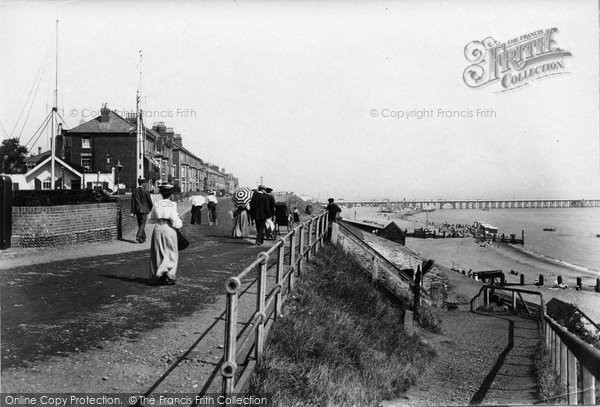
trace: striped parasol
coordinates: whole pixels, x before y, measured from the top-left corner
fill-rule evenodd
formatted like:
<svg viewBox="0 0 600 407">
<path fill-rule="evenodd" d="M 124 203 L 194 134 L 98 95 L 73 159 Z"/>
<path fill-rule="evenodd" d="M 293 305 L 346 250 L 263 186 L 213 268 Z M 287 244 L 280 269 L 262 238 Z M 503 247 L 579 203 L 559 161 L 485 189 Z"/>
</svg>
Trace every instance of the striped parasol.
<svg viewBox="0 0 600 407">
<path fill-rule="evenodd" d="M 236 190 L 232 197 L 233 202 L 236 207 L 240 206 L 244 206 L 249 203 L 252 197 L 252 190 L 249 188 L 244 187 Z"/>
</svg>

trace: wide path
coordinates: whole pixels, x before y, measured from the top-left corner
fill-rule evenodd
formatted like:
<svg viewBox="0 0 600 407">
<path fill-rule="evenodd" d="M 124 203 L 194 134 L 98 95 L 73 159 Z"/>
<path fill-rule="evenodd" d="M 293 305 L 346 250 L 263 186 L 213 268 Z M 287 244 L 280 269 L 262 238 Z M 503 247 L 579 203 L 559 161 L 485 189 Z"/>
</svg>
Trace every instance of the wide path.
<svg viewBox="0 0 600 407">
<path fill-rule="evenodd" d="M 183 232 L 192 244 L 180 254 L 177 285 L 157 287 L 148 284 L 149 252 L 145 245 L 123 242 L 125 252 L 96 256 L 82 245 L 65 249 L 81 252 L 78 258 L 11 268 L 0 271 L 1 334 L 2 391 L 38 392 L 42 391 L 97 392 L 148 394 L 155 392 L 207 392 L 206 382 L 215 375 L 222 353 L 222 321 L 224 282 L 227 277 L 239 272 L 273 241 L 260 248 L 253 245 L 253 239 L 230 239 L 231 220 L 229 199 L 219 203 L 220 225 L 191 225 L 189 212 L 183 217 L 184 225 Z"/>
</svg>

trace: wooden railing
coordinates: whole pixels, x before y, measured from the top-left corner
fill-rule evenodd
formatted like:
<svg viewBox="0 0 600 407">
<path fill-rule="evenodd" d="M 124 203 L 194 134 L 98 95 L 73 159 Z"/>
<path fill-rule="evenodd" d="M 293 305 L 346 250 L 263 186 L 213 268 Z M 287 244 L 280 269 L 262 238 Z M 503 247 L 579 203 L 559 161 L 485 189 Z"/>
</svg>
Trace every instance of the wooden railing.
<svg viewBox="0 0 600 407">
<path fill-rule="evenodd" d="M 325 212 L 296 227 L 284 236 L 277 239 L 277 243 L 265 252 L 261 252 L 254 261 L 236 276 L 228 278 L 225 284 L 226 294 L 226 304 L 224 348 L 224 357 L 220 370 L 222 377 L 222 392 L 224 396 L 243 392 L 255 368 L 261 364 L 269 325 L 280 316 L 283 303 L 294 286 L 294 278 L 302 273 L 305 263 L 322 248 L 327 229 L 328 214 Z M 256 283 L 257 289 L 255 306 L 251 315 L 238 334 L 238 327 L 240 310 L 238 304 L 243 279 L 254 271 L 258 270 L 256 279 L 250 284 Z M 267 272 L 275 269 L 275 283 L 267 294 Z M 286 245 L 288 245 L 288 261 L 285 265 Z M 268 262 L 272 257 L 276 258 L 276 262 Z M 241 366 L 245 367 L 239 372 Z"/>
<path fill-rule="evenodd" d="M 373 260 L 372 275 L 373 280 L 376 280 L 380 271 L 385 273 L 395 278 L 400 278 L 406 285 L 411 287 L 414 286 L 414 274 L 412 275 L 407 274 L 406 271 L 399 268 L 375 249 L 366 243 L 362 238 L 358 236 L 348 227 L 338 222 L 339 229 L 342 234 L 358 248 L 364 253 L 365 253 Z M 414 273 L 416 270 L 410 270 Z M 344 247 L 344 251 L 348 248 Z"/>
<path fill-rule="evenodd" d="M 551 362 L 566 391 L 568 404 L 573 405 L 578 404 L 578 397 L 581 393 L 582 404 L 587 405 L 596 405 L 595 393 L 596 381 L 600 379 L 600 350 L 589 344 L 570 332 L 547 315 L 543 295 L 539 292 L 517 288 L 493 285 L 484 285 L 479 292 L 471 301 L 471 312 L 484 305 L 489 306 L 495 293 L 502 303 L 508 303 L 514 312 L 518 308 L 517 295 L 524 309 L 530 314 L 532 310 L 537 311 L 540 327 L 545 339 L 545 346 L 551 357 Z M 524 300 L 522 294 L 531 294 L 539 296 L 540 301 L 539 306 Z M 512 293 L 509 298 L 501 294 L 503 291 Z M 579 372 L 581 372 L 581 383 L 578 382 Z"/>
</svg>

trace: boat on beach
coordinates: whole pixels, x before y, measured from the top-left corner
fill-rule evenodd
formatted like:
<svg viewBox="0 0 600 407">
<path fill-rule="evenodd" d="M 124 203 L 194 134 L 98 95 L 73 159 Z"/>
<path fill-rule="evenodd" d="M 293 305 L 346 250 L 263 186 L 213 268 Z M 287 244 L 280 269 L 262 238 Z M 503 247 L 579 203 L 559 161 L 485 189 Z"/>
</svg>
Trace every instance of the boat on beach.
<svg viewBox="0 0 600 407">
<path fill-rule="evenodd" d="M 556 227 L 545 227 L 547 228 L 543 228 L 543 231 L 556 231 Z"/>
</svg>

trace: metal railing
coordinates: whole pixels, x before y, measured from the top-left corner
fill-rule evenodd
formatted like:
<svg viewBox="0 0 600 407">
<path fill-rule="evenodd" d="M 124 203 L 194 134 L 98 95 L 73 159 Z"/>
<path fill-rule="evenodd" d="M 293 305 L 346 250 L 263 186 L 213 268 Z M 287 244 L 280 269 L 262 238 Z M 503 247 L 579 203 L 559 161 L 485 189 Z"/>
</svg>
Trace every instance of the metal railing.
<svg viewBox="0 0 600 407">
<path fill-rule="evenodd" d="M 225 397 L 235 393 L 242 393 L 255 368 L 262 363 L 269 325 L 281 315 L 281 308 L 287 296 L 293 289 L 296 275 L 300 276 L 307 261 L 321 249 L 327 230 L 328 213 L 326 212 L 299 225 L 284 236 L 277 239 L 277 243 L 267 251 L 259 253 L 256 259 L 240 273 L 233 277 L 228 278 L 225 284 L 226 294 L 226 303 L 224 349 L 224 357 L 220 370 L 222 377 L 222 392 Z M 251 316 L 238 334 L 239 313 L 238 302 L 243 279 L 257 268 L 258 274 L 252 284 L 257 283 L 256 304 Z M 267 272 L 275 268 L 275 282 L 271 290 L 267 293 Z M 288 242 L 288 263 L 285 264 L 285 253 Z M 275 255 L 277 261 L 269 264 L 269 260 Z M 237 371 L 244 365 L 243 371 Z"/>
<path fill-rule="evenodd" d="M 545 339 L 545 347 L 549 352 L 552 365 L 566 391 L 568 404 L 573 405 L 578 404 L 578 395 L 581 394 L 583 405 L 596 405 L 595 391 L 596 381 L 600 379 L 600 350 L 570 332 L 547 315 L 543 296 L 540 292 L 516 288 L 492 285 L 484 285 L 479 292 L 471 301 L 471 312 L 482 306 L 481 296 L 483 292 L 483 304 L 487 306 L 491 303 L 493 295 L 503 291 L 512 292 L 511 305 L 513 310 L 517 311 L 517 294 L 526 312 L 531 315 L 532 308 L 536 308 L 539 313 L 540 328 Z M 523 299 L 522 293 L 539 296 L 540 305 L 529 303 Z M 498 295 L 499 300 L 505 303 L 508 298 Z M 578 383 L 580 373 L 581 383 Z"/>
<path fill-rule="evenodd" d="M 495 294 L 501 302 L 508 305 L 516 312 L 520 303 L 528 315 L 533 315 L 535 310 L 537 314 L 540 329 L 542 329 L 542 320 L 546 313 L 543 295 L 541 292 L 518 288 L 489 284 L 482 286 L 479 292 L 470 302 L 470 311 L 474 311 L 482 306 L 489 306 L 492 302 L 492 298 Z M 523 294 L 532 295 L 539 297 L 539 305 L 531 303 L 523 298 Z M 502 291 L 510 293 L 509 295 L 501 295 Z M 483 292 L 483 300 L 481 297 Z"/>
</svg>

